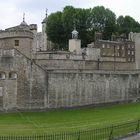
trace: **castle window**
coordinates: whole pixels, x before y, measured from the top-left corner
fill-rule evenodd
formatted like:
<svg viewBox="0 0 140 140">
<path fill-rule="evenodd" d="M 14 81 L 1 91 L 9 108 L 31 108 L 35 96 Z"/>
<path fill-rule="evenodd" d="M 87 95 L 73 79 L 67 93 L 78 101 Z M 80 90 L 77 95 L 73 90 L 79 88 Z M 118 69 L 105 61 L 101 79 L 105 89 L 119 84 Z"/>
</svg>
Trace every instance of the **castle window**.
<svg viewBox="0 0 140 140">
<path fill-rule="evenodd" d="M 134 51 L 132 51 L 132 55 L 134 55 Z"/>
<path fill-rule="evenodd" d="M 118 51 L 120 48 L 120 46 L 117 46 Z"/>
<path fill-rule="evenodd" d="M 17 74 L 14 72 L 10 72 L 9 75 L 9 79 L 17 79 Z"/>
<path fill-rule="evenodd" d="M 108 43 L 107 48 L 110 48 L 110 45 Z"/>
<path fill-rule="evenodd" d="M 128 50 L 128 55 L 130 55 L 130 50 Z"/>
<path fill-rule="evenodd" d="M 131 47 L 129 43 L 128 46 L 129 49 Z"/>
<path fill-rule="evenodd" d="M 125 52 L 123 52 L 122 55 L 122 57 L 125 57 Z"/>
<path fill-rule="evenodd" d="M 19 46 L 19 40 L 15 40 L 15 46 Z"/>
<path fill-rule="evenodd" d="M 122 46 L 122 50 L 124 50 L 124 46 Z"/>
<path fill-rule="evenodd" d="M 131 60 L 129 57 L 128 59 L 129 63 Z"/>
<path fill-rule="evenodd" d="M 102 44 L 102 48 L 105 48 L 105 44 Z"/>
<path fill-rule="evenodd" d="M 6 77 L 4 72 L 1 72 L 0 75 L 0 79 L 5 79 Z"/>
<path fill-rule="evenodd" d="M 104 56 L 107 54 L 104 52 L 101 54 Z"/>
</svg>

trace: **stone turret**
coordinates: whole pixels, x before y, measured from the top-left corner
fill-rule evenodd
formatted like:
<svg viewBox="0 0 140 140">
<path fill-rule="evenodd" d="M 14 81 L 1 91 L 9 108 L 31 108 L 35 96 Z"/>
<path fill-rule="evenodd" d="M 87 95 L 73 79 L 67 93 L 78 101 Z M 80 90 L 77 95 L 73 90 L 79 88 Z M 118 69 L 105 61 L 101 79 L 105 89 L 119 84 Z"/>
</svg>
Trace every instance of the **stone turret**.
<svg viewBox="0 0 140 140">
<path fill-rule="evenodd" d="M 78 39 L 78 33 L 75 27 L 74 30 L 72 32 L 72 39 Z"/>
<path fill-rule="evenodd" d="M 47 49 L 47 40 L 46 27 L 46 23 L 48 14 L 47 13 L 47 8 L 46 10 L 46 17 L 43 19 L 42 24 L 42 47 L 43 51 L 46 51 Z"/>
<path fill-rule="evenodd" d="M 37 24 L 30 24 L 29 27 L 30 25 L 30 30 L 35 34 L 37 34 Z"/>
<path fill-rule="evenodd" d="M 31 31 L 29 26 L 28 25 L 25 21 L 25 16 L 23 16 L 23 20 L 20 25 L 13 27 L 0 31 L 0 48 L 9 49 L 15 48 L 16 49 L 29 58 L 31 58 L 32 50 L 32 44 L 34 36 L 33 32 Z"/>
<path fill-rule="evenodd" d="M 74 30 L 72 32 L 72 39 L 69 40 L 69 51 L 77 54 L 81 54 L 81 41 L 82 40 L 78 39 L 78 30 L 77 32 L 76 27 L 74 27 Z"/>
</svg>

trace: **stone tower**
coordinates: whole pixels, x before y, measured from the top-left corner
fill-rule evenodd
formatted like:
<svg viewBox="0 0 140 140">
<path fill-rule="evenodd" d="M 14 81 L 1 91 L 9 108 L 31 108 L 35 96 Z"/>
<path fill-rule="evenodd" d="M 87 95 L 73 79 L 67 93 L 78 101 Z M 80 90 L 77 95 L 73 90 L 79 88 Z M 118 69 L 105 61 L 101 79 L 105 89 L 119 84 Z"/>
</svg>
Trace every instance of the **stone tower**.
<svg viewBox="0 0 140 140">
<path fill-rule="evenodd" d="M 47 12 L 47 8 L 46 11 L 46 16 L 42 22 L 42 50 L 45 51 L 48 49 L 47 46 L 47 40 L 46 27 L 47 15 L 48 15 Z"/>
<path fill-rule="evenodd" d="M 20 25 L 5 29 L 6 30 L 1 30 L 0 33 L 0 48 L 9 49 L 13 49 L 13 48 L 23 53 L 26 57 L 31 58 L 32 51 L 32 47 L 33 37 L 34 37 L 33 33 L 30 29 L 29 25 L 25 22 L 25 14 L 23 17 L 23 20 L 20 24 Z"/>
<path fill-rule="evenodd" d="M 129 36 L 129 40 L 130 40 L 135 42 L 135 57 L 136 69 L 140 69 L 140 33 L 136 33 L 130 32 Z"/>
<path fill-rule="evenodd" d="M 81 54 L 81 41 L 82 40 L 78 39 L 78 33 L 76 29 L 76 27 L 74 27 L 74 30 L 72 32 L 72 39 L 69 40 L 69 51 L 71 52 L 75 52 L 77 54 Z"/>
</svg>

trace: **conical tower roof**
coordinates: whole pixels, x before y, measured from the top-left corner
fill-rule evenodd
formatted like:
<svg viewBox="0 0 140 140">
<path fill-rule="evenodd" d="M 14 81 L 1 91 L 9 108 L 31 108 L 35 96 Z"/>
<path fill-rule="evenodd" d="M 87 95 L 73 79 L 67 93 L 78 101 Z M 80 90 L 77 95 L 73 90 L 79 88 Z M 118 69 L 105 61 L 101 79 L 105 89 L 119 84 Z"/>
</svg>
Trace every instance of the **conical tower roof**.
<svg viewBox="0 0 140 140">
<path fill-rule="evenodd" d="M 20 25 L 27 26 L 28 25 L 25 21 L 25 12 L 23 15 L 23 20 Z"/>
<path fill-rule="evenodd" d="M 46 23 L 48 14 L 47 13 L 48 9 L 46 9 L 46 17 L 43 19 L 42 23 Z"/>
</svg>

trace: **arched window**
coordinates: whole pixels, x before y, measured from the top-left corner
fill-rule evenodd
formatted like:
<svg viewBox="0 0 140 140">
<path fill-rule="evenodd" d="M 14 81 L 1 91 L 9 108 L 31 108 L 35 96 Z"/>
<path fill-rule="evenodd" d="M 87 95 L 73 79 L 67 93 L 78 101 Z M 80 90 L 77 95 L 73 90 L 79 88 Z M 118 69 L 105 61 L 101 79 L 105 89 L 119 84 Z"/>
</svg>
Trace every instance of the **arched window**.
<svg viewBox="0 0 140 140">
<path fill-rule="evenodd" d="M 9 79 L 17 79 L 17 73 L 15 72 L 10 72 L 9 75 Z"/>
<path fill-rule="evenodd" d="M 6 78 L 6 74 L 4 72 L 0 72 L 0 79 L 5 79 Z"/>
</svg>

